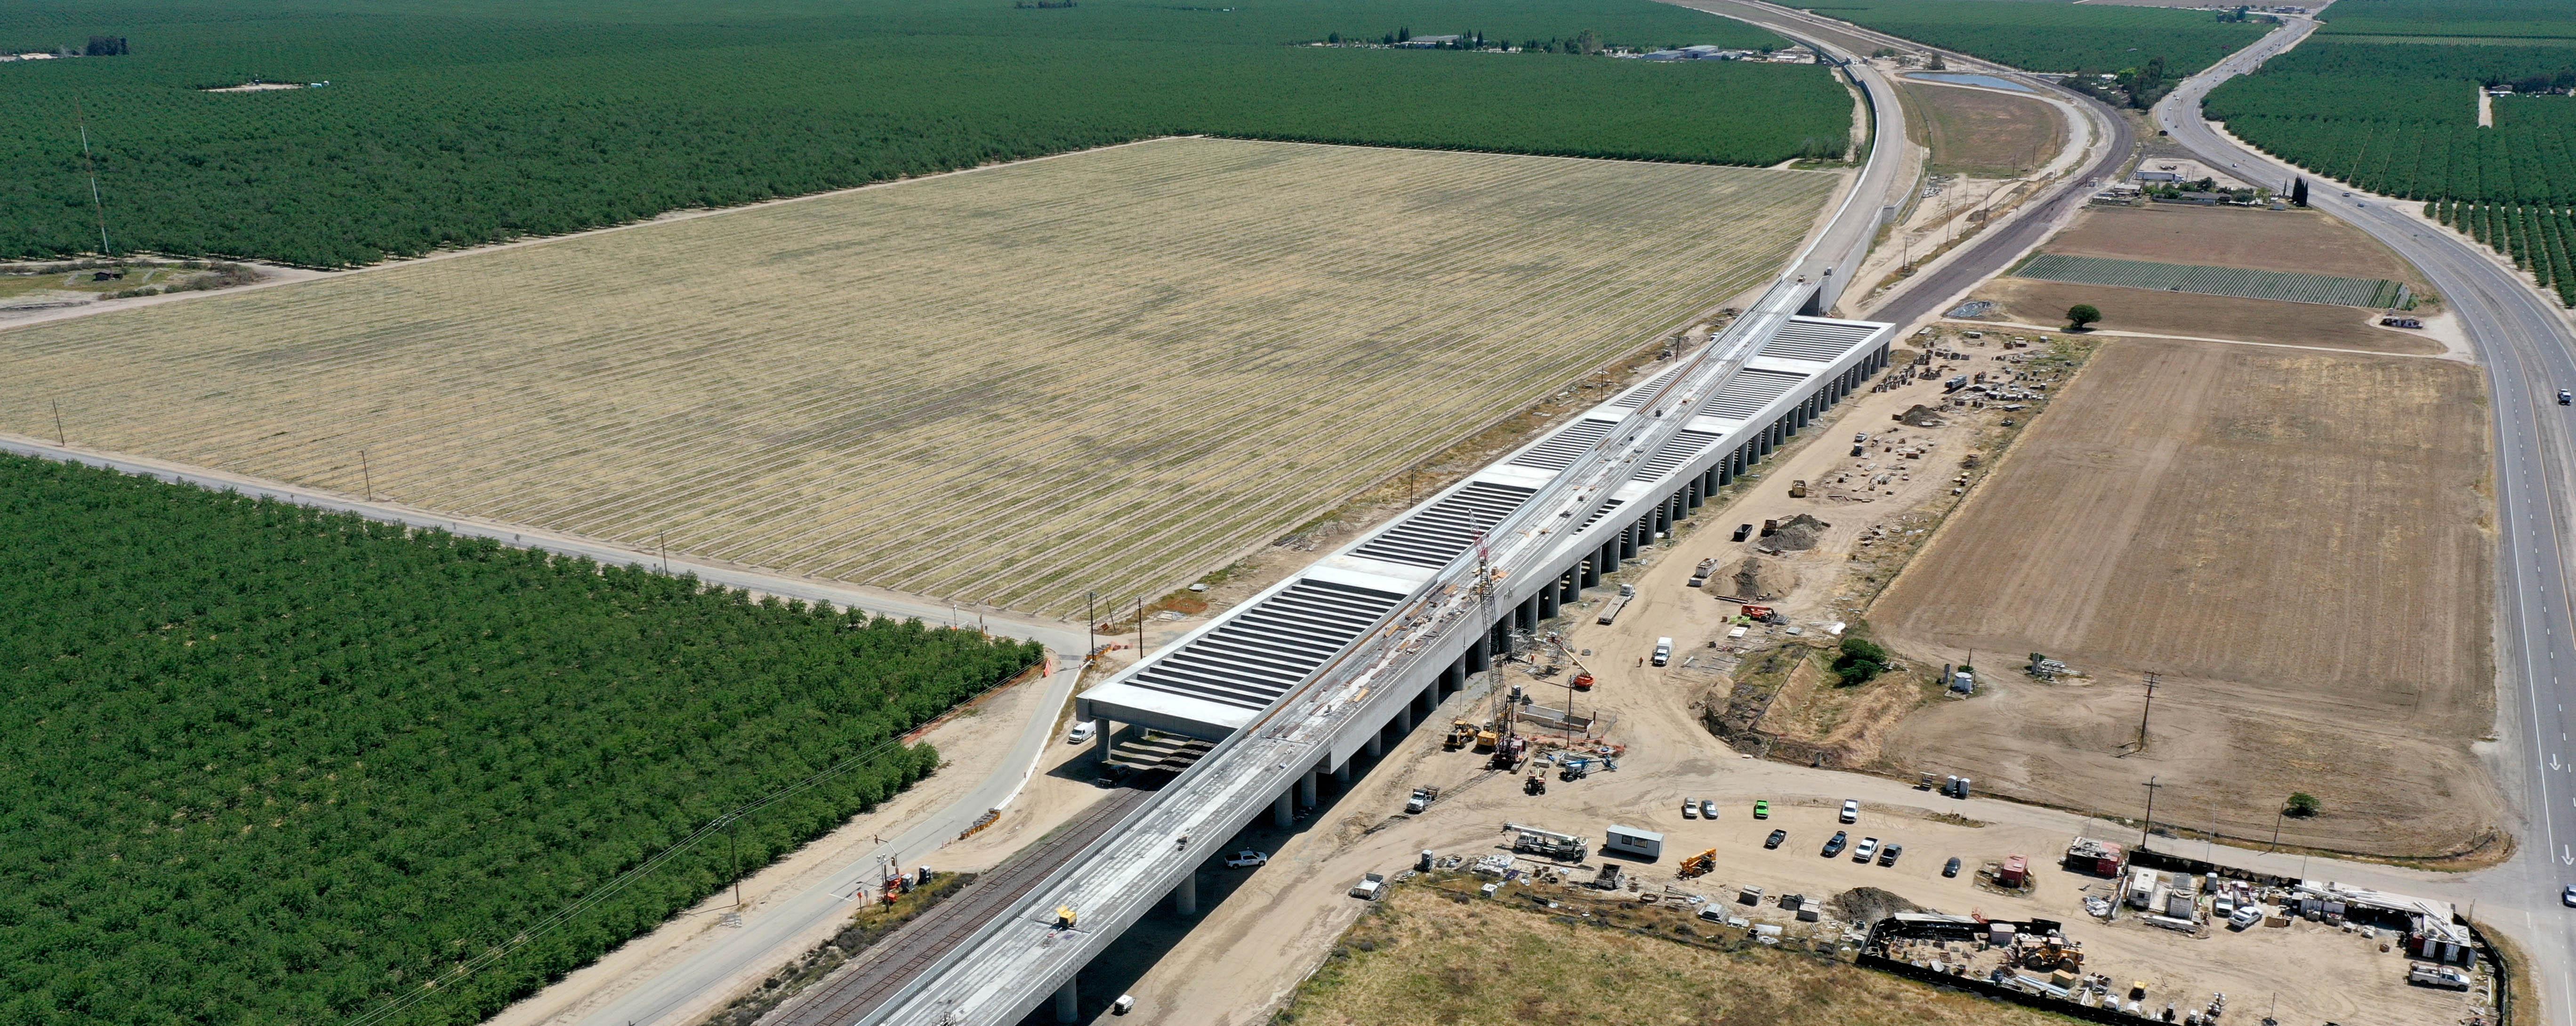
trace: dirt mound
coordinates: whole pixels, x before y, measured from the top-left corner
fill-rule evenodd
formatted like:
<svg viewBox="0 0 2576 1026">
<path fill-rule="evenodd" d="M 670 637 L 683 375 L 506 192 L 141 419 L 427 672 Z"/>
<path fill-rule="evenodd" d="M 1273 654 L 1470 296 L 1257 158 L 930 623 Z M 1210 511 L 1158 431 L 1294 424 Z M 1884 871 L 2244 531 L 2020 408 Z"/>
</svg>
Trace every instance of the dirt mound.
<svg viewBox="0 0 2576 1026">
<path fill-rule="evenodd" d="M 1941 427 L 1946 423 L 1934 409 L 1917 403 L 1902 414 L 1896 415 L 1894 419 L 1910 426 L 1925 428 Z"/>
<path fill-rule="evenodd" d="M 1893 893 L 1872 887 L 1861 887 L 1841 893 L 1825 902 L 1827 909 L 1836 917 L 1848 923 L 1871 924 L 1900 912 L 1929 911 Z"/>
<path fill-rule="evenodd" d="M 1780 524 L 1776 531 L 1762 539 L 1757 547 L 1764 551 L 1774 553 L 1811 550 L 1816 547 L 1824 532 L 1832 526 L 1807 514 L 1800 514 Z"/>
<path fill-rule="evenodd" d="M 1759 600 L 1786 594 L 1795 588 L 1796 574 L 1787 568 L 1759 557 L 1747 556 L 1736 569 L 1730 580 L 1730 594 L 1748 599 Z"/>
</svg>

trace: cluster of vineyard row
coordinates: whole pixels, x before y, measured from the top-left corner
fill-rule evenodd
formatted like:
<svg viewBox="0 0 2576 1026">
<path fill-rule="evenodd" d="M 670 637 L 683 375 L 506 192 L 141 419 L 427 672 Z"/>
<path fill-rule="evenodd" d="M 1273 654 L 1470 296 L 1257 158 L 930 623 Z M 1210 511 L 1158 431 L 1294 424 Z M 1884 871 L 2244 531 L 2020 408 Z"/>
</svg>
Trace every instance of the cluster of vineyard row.
<svg viewBox="0 0 2576 1026">
<path fill-rule="evenodd" d="M 12 825 L 0 864 L 0 1019 L 21 1023 L 342 1022 L 404 994 L 431 997 L 392 1022 L 473 1022 L 692 904 L 725 883 L 890 796 L 937 765 L 933 750 L 901 745 L 899 735 L 1041 659 L 1037 646 L 745 596 L 695 582 L 84 468 L 0 456 L 0 692 L 0 817 Z M 621 890 L 601 888 L 719 817 L 837 765 L 842 772 L 782 797 L 734 825 L 738 864 L 722 838 L 685 848 Z M 587 896 L 597 903 L 469 977 L 449 971 Z"/>
<path fill-rule="evenodd" d="M 2576 262 L 2571 262 L 2570 246 L 2576 243 L 2576 209 L 2562 207 L 2483 204 L 2444 200 L 2425 204 L 2426 215 L 2459 230 L 2511 257 L 2518 266 L 2531 273 L 2537 283 L 2556 292 L 2563 304 L 2576 309 Z"/>
<path fill-rule="evenodd" d="M 2180 81 L 2263 35 L 2269 24 L 2219 21 L 2211 12 L 2156 7 L 2027 2 L 2023 0 L 1794 0 L 1793 5 L 1830 17 L 1944 48 L 2035 71 L 2112 73 L 2146 66 L 2152 59 L 2163 58 L 2168 78 Z"/>
<path fill-rule="evenodd" d="M 791 0 L 746 0 L 709 25 L 690 6 L 653 0 L 523 5 L 467 0 L 426 18 L 391 0 L 368 0 L 302 12 L 248 0 L 197 0 L 155 12 L 125 11 L 131 56 L 0 66 L 12 103 L 0 108 L 0 257 L 49 257 L 97 250 L 100 234 L 74 105 L 83 110 L 114 247 L 340 267 L 515 236 L 555 234 L 690 208 L 739 204 L 1164 135 L 1181 134 L 1755 165 L 1846 151 L 1852 101 L 1823 67 L 1724 62 L 1650 64 L 1597 57 L 1294 46 L 1339 32 L 1492 30 L 1499 38 L 1570 36 L 1594 28 L 1605 42 L 1778 44 L 1759 29 L 1648 0 L 1487 2 L 1355 0 L 1263 9 L 1182 7 L 1113 0 L 1042 10 L 971 0 L 860 0 L 822 16 Z M 37 0 L 0 15 L 0 38 L 74 32 L 98 15 L 62 0 Z M 203 90 L 256 80 L 328 86 L 224 93 Z"/>
</svg>

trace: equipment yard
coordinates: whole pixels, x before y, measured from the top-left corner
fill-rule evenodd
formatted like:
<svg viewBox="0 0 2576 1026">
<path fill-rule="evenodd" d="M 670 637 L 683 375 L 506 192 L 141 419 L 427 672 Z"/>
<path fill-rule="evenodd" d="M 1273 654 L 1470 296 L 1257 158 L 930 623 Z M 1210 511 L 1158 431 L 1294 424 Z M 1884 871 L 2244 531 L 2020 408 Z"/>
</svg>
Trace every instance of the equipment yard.
<svg viewBox="0 0 2576 1026">
<path fill-rule="evenodd" d="M 2282 842 L 2392 856 L 2445 857 L 2497 846 L 2500 800 L 2469 745 L 2493 728 L 2488 431 L 2477 369 L 2449 361 L 2166 340 L 2112 339 L 1870 613 L 1884 641 L 1919 660 L 1979 662 L 1987 689 L 1972 700 L 1929 705 L 1895 735 L 1884 756 L 1890 767 L 1963 774 L 1988 789 L 2055 805 L 2136 818 L 2156 777 L 2163 823 L 2267 842 L 2292 792 L 2316 794 L 2325 814 L 2279 823 Z M 2017 671 L 2037 651 L 2088 674 L 2048 683 Z M 2144 750 L 2136 751 L 2149 671 L 2160 675 Z"/>
<path fill-rule="evenodd" d="M 1 333 L 0 428 L 36 438 L 61 434 L 75 445 L 150 456 L 746 565 L 1055 615 L 1170 590 L 1301 524 L 1420 457 L 1508 416 L 1760 281 L 1790 252 L 1840 178 L 1829 173 L 1174 138 L 56 323 Z"/>
</svg>

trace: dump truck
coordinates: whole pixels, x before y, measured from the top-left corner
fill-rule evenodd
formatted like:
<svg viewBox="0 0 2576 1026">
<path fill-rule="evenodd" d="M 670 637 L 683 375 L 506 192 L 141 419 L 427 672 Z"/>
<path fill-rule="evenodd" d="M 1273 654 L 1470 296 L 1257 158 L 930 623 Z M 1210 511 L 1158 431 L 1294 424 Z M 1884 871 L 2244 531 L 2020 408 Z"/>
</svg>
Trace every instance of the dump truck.
<svg viewBox="0 0 2576 1026">
<path fill-rule="evenodd" d="M 1598 623 L 1605 625 L 1611 624 L 1615 618 L 1634 597 L 1634 586 L 1630 584 L 1621 584 L 1617 595 L 1610 598 L 1598 616 Z"/>
<path fill-rule="evenodd" d="M 1439 798 L 1442 789 L 1437 787 L 1425 786 L 1414 789 L 1404 808 L 1407 814 L 1418 814 L 1424 811 Z"/>
<path fill-rule="evenodd" d="M 1805 498 L 1808 493 L 1808 484 L 1806 480 L 1800 479 L 1791 482 L 1788 494 L 1790 498 Z"/>
<path fill-rule="evenodd" d="M 1703 587 L 1706 582 L 1714 573 L 1720 561 L 1714 558 L 1702 560 L 1695 568 L 1693 575 L 1690 579 L 1687 586 L 1695 589 Z"/>
<path fill-rule="evenodd" d="M 1374 901 L 1383 896 L 1385 889 L 1385 882 L 1382 874 L 1372 872 L 1365 875 L 1364 879 L 1357 884 L 1348 892 L 1351 897 Z"/>
</svg>

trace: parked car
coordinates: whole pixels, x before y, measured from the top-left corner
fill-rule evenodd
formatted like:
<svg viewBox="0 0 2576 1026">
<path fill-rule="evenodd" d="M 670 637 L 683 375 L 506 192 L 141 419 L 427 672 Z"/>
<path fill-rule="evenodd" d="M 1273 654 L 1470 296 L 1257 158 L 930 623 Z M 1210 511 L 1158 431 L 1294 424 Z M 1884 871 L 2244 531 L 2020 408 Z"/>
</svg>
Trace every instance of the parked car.
<svg viewBox="0 0 2576 1026">
<path fill-rule="evenodd" d="M 1268 854 L 1248 849 L 1233 854 L 1225 860 L 1224 865 L 1229 868 L 1252 868 L 1267 865 Z"/>
<path fill-rule="evenodd" d="M 1838 855 L 1846 846 L 1848 842 L 1848 835 L 1846 831 L 1838 831 L 1821 847 L 1820 856 L 1829 858 Z"/>
<path fill-rule="evenodd" d="M 1719 818 L 1718 808 L 1714 800 L 1702 799 L 1700 803 L 1700 814 L 1702 819 L 1713 820 Z"/>
<path fill-rule="evenodd" d="M 1880 867 L 1891 867 L 1896 864 L 1903 850 L 1903 846 L 1899 844 L 1889 844 L 1878 854 L 1877 863 Z"/>
<path fill-rule="evenodd" d="M 1094 736 L 1096 727 L 1094 722 L 1088 720 L 1075 723 L 1067 735 L 1067 743 L 1078 745 L 1090 741 Z"/>
<path fill-rule="evenodd" d="M 1860 806 L 1856 799 L 1847 799 L 1842 805 L 1840 815 L 1840 822 L 1847 824 L 1856 823 L 1859 816 Z"/>
<path fill-rule="evenodd" d="M 2260 922 L 2264 916 L 2264 910 L 2258 905 L 2248 905 L 2237 908 L 2227 919 L 2231 929 L 2241 931 Z"/>
<path fill-rule="evenodd" d="M 1961 858 L 1951 857 L 1947 861 L 1943 870 L 1943 877 L 1956 878 L 1962 867 Z"/>
<path fill-rule="evenodd" d="M 1685 797 L 1681 802 L 1681 812 L 1684 819 L 1698 819 L 1699 800 Z"/>
<path fill-rule="evenodd" d="M 2570 907 L 2576 907 L 2576 885 L 2569 885 L 2562 890 L 2562 903 Z"/>
<path fill-rule="evenodd" d="M 1131 995 L 1121 995 L 1111 1006 L 1112 1013 L 1116 1015 L 1124 1015 L 1132 1011 L 1135 1005 L 1135 998 Z"/>
<path fill-rule="evenodd" d="M 1774 829 L 1767 837 L 1764 845 L 1765 849 L 1776 849 L 1785 841 L 1787 834 L 1784 829 Z"/>
<path fill-rule="evenodd" d="M 1877 852 L 1879 839 L 1872 837 L 1864 837 L 1853 849 L 1853 861 L 1864 864 L 1868 863 Z"/>
<path fill-rule="evenodd" d="M 2566 389 L 2562 389 L 2558 391 L 2558 404 L 2564 406 L 2572 403 L 2576 403 L 2576 393 Z"/>
<path fill-rule="evenodd" d="M 1755 819 L 1767 819 L 1769 815 L 1769 808 L 1767 800 L 1757 800 L 1754 804 L 1752 814 Z"/>
<path fill-rule="evenodd" d="M 1857 433 L 1854 438 L 1854 443 L 1866 443 L 1869 438 L 1869 434 L 1865 432 Z"/>
</svg>

